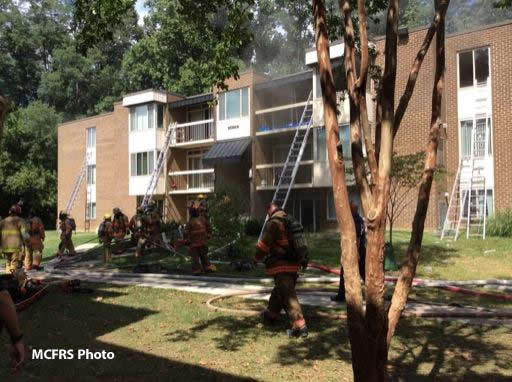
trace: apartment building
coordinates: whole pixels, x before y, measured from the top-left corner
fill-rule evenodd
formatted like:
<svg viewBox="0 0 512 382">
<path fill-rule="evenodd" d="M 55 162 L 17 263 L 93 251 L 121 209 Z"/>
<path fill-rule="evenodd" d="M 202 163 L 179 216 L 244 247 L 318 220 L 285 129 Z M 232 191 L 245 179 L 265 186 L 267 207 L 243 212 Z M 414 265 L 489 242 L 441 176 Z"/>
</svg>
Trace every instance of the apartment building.
<svg viewBox="0 0 512 382">
<path fill-rule="evenodd" d="M 159 154 L 163 148 L 167 126 L 172 126 L 173 134 L 168 159 L 156 186 L 155 199 L 164 217 L 169 220 L 183 221 L 187 219 L 187 204 L 199 194 L 207 194 L 225 187 L 235 188 L 244 199 L 247 214 L 262 220 L 265 204 L 271 200 L 301 115 L 309 100 L 313 106 L 312 128 L 286 208 L 310 230 L 315 231 L 336 228 L 336 219 L 323 125 L 323 109 L 315 49 L 306 51 L 305 61 L 308 70 L 274 79 L 250 70 L 241 74 L 239 80 L 227 79 L 228 90 L 187 97 L 162 91 L 150 90 L 126 95 L 113 112 L 60 125 L 58 129 L 59 150 L 58 167 L 58 208 L 64 209 L 83 162 L 87 161 L 87 184 L 83 184 L 72 212 L 79 229 L 93 229 L 100 223 L 102 215 L 117 205 L 129 215 L 134 213 L 146 190 Z M 512 23 L 502 23 L 466 33 L 446 36 L 447 67 L 443 110 L 444 132 L 439 151 L 439 164 L 446 167 L 448 176 L 434 186 L 426 224 L 429 229 L 438 229 L 444 217 L 454 177 L 461 162 L 468 159 L 473 128 L 478 128 L 486 134 L 487 142 L 480 158 L 486 176 L 488 213 L 512 207 L 512 178 L 506 164 L 512 160 L 512 154 L 506 145 L 512 143 L 507 120 L 512 104 L 512 72 L 509 68 Z M 424 150 L 428 137 L 432 86 L 435 67 L 435 52 L 432 47 L 422 67 L 415 92 L 395 143 L 395 152 L 402 154 Z M 349 118 L 348 102 L 344 96 L 345 83 L 342 67 L 343 41 L 331 43 L 330 55 L 334 69 L 339 111 L 340 137 L 348 167 L 351 162 L 348 122 Z M 411 64 L 426 32 L 424 28 L 401 33 L 398 53 L 397 100 L 406 83 Z M 397 222 L 397 226 L 410 227 L 414 210 L 413 202 Z M 350 197 L 357 201 L 358 197 L 353 179 L 349 178 Z M 368 96 L 371 120 L 374 113 L 371 91 Z M 383 52 L 384 40 L 375 39 L 377 50 Z M 382 63 L 382 55 L 376 59 Z"/>
</svg>

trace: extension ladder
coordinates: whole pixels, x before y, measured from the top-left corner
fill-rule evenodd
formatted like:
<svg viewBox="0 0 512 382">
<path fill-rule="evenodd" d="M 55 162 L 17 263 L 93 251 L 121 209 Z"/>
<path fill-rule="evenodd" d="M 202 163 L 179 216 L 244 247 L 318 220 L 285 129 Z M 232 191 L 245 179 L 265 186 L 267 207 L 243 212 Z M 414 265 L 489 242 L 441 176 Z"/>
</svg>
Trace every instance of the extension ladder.
<svg viewBox="0 0 512 382">
<path fill-rule="evenodd" d="M 164 140 L 164 145 L 157 159 L 156 165 L 153 171 L 145 194 L 143 199 L 141 203 L 142 208 L 146 207 L 151 201 L 159 179 L 161 173 L 164 167 L 171 144 L 175 141 L 176 137 L 176 123 L 170 123 L 167 129 L 166 134 Z"/>
<path fill-rule="evenodd" d="M 471 154 L 469 158 L 463 158 L 460 163 L 452 190 L 448 208 L 441 235 L 441 240 L 449 236 L 453 236 L 453 241 L 458 239 L 461 229 L 465 224 L 466 237 L 474 236 L 478 236 L 484 239 L 486 235 L 487 205 L 487 184 L 485 176 L 485 169 L 482 165 L 477 165 L 477 161 L 485 157 L 487 153 L 488 132 L 485 124 L 481 125 L 476 123 L 473 128 L 471 136 Z M 463 179 L 463 173 L 466 173 L 466 179 Z"/>
<path fill-rule="evenodd" d="M 281 171 L 279 179 L 273 196 L 272 201 L 276 203 L 284 210 L 294 183 L 295 179 L 307 142 L 308 137 L 313 123 L 313 111 L 312 92 L 310 92 L 298 125 L 284 165 Z M 269 218 L 267 214 L 260 235 L 260 239 L 261 239 L 265 225 Z"/>
<path fill-rule="evenodd" d="M 73 186 L 72 192 L 65 209 L 66 214 L 70 214 L 76 201 L 79 191 L 82 182 L 85 177 L 87 170 L 89 155 L 90 154 L 86 153 L 79 175 L 77 177 Z"/>
</svg>

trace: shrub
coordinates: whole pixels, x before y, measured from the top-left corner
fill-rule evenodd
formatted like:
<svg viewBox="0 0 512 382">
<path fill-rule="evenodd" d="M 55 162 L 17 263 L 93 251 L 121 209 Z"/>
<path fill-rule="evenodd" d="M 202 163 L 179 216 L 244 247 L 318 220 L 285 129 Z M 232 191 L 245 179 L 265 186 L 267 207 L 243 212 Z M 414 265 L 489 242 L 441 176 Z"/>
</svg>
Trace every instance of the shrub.
<svg viewBox="0 0 512 382">
<path fill-rule="evenodd" d="M 497 213 L 487 221 L 486 233 L 490 236 L 508 237 L 512 237 L 512 210 L 510 209 Z"/>
<path fill-rule="evenodd" d="M 246 235 L 251 236 L 258 236 L 260 233 L 262 228 L 262 224 L 256 219 L 248 219 L 245 223 L 245 231 Z"/>
</svg>

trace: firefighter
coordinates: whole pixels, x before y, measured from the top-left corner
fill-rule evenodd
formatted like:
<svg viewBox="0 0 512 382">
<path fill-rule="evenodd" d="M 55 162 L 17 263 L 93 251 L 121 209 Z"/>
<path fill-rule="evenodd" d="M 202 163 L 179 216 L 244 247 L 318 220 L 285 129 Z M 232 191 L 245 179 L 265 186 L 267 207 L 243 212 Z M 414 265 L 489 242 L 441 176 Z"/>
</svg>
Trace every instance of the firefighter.
<svg viewBox="0 0 512 382">
<path fill-rule="evenodd" d="M 43 243 L 45 239 L 45 229 L 43 223 L 39 217 L 35 216 L 34 212 L 32 209 L 29 214 L 29 218 L 27 221 L 28 228 L 30 236 L 30 245 L 26 248 L 29 248 L 25 257 L 25 269 L 28 270 L 34 269 L 37 270 L 42 270 L 41 264 L 44 246 Z"/>
<path fill-rule="evenodd" d="M 21 214 L 21 208 L 16 204 L 9 209 L 9 216 L 0 222 L 1 253 L 6 260 L 6 273 L 11 273 L 18 282 L 20 287 L 24 287 L 27 278 L 23 268 L 23 260 L 24 250 L 23 245 L 29 245 L 30 241 L 30 236 L 27 231 L 25 221 L 18 216 Z"/>
<path fill-rule="evenodd" d="M 301 307 L 297 297 L 295 288 L 300 266 L 299 262 L 291 260 L 288 254 L 289 246 L 288 233 L 284 222 L 287 215 L 276 203 L 272 203 L 267 207 L 267 212 L 269 219 L 265 225 L 263 234 L 256 247 L 254 262 L 265 262 L 266 274 L 274 278 L 275 285 L 271 293 L 269 301 L 268 308 L 262 312 L 262 318 L 264 323 L 275 323 L 279 320 L 281 309 L 285 310 L 291 322 L 292 327 L 286 333 L 291 337 L 307 337 L 308 331 Z"/>
<path fill-rule="evenodd" d="M 138 237 L 137 221 L 144 215 L 144 211 L 142 207 L 137 207 L 136 212 L 136 214 L 130 219 L 129 224 L 129 229 L 131 233 L 131 243 L 132 247 L 137 245 Z"/>
<path fill-rule="evenodd" d="M 205 217 L 200 214 L 200 208 L 198 203 L 191 203 L 193 204 L 189 207 L 190 219 L 185 228 L 184 235 L 186 241 L 189 246 L 192 259 L 192 271 L 194 275 L 201 274 L 202 270 L 207 273 L 214 272 L 216 271 L 216 267 L 208 261 L 208 240 L 211 236 L 211 226 Z"/>
<path fill-rule="evenodd" d="M 146 227 L 147 232 L 147 236 L 151 245 L 152 246 L 156 246 L 161 245 L 161 219 L 160 215 L 157 210 L 155 201 L 153 199 L 148 206 L 146 212 L 146 220 L 147 224 Z"/>
<path fill-rule="evenodd" d="M 98 234 L 100 241 L 103 245 L 103 255 L 104 264 L 111 263 L 112 258 L 112 254 L 111 241 L 115 237 L 115 233 L 113 227 L 112 219 L 111 215 L 108 213 L 104 215 L 104 219 L 99 228 Z"/>
<path fill-rule="evenodd" d="M 132 232 L 137 241 L 137 245 L 135 255 L 136 258 L 143 256 L 145 249 L 147 245 L 147 216 L 144 212 L 143 208 L 139 207 L 137 210 L 137 214 L 134 217 L 133 228 Z"/>
<path fill-rule="evenodd" d="M 128 217 L 124 214 L 122 212 L 119 208 L 113 208 L 113 220 L 112 225 L 113 235 L 115 243 L 115 247 L 114 254 L 121 254 L 123 251 L 123 241 L 126 234 L 129 229 L 129 224 Z"/>
<path fill-rule="evenodd" d="M 209 219 L 208 210 L 207 199 L 205 195 L 204 194 L 200 194 L 198 195 L 199 211 L 200 215 L 204 216 L 207 219 Z"/>
<path fill-rule="evenodd" d="M 74 227 L 73 223 L 66 212 L 62 211 L 59 214 L 59 219 L 60 221 L 59 228 L 61 232 L 60 236 L 60 240 L 61 240 L 59 245 L 58 256 L 62 256 L 65 250 L 68 249 L 68 255 L 71 256 L 77 255 L 72 241 L 72 234 Z"/>
</svg>

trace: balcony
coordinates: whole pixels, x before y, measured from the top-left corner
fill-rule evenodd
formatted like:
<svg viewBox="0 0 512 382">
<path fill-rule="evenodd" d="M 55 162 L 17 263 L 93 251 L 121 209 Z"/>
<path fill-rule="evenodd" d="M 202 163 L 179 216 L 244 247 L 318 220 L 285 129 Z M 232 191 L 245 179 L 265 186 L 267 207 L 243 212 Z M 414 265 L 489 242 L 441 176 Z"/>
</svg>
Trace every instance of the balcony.
<svg viewBox="0 0 512 382">
<path fill-rule="evenodd" d="M 284 163 L 275 163 L 273 164 L 267 164 L 257 165 L 255 177 L 256 185 L 256 190 L 272 190 L 277 187 Z M 292 188 L 309 188 L 313 187 L 313 170 L 314 160 L 309 160 L 307 161 L 301 161 Z"/>
<path fill-rule="evenodd" d="M 204 193 L 214 192 L 214 169 L 203 169 L 201 170 L 195 170 L 172 172 L 169 173 L 169 194 L 181 194 Z"/>
<path fill-rule="evenodd" d="M 178 147 L 195 147 L 214 142 L 214 119 L 209 119 L 205 120 L 187 123 L 179 124 L 175 126 L 176 132 L 175 139 L 173 140 L 172 145 Z"/>
<path fill-rule="evenodd" d="M 306 101 L 297 103 L 276 107 L 260 110 L 255 112 L 256 116 L 256 135 L 263 135 L 280 132 L 293 131 L 298 127 L 302 114 L 307 103 Z M 304 121 L 303 127 L 306 128 L 309 121 Z"/>
</svg>

